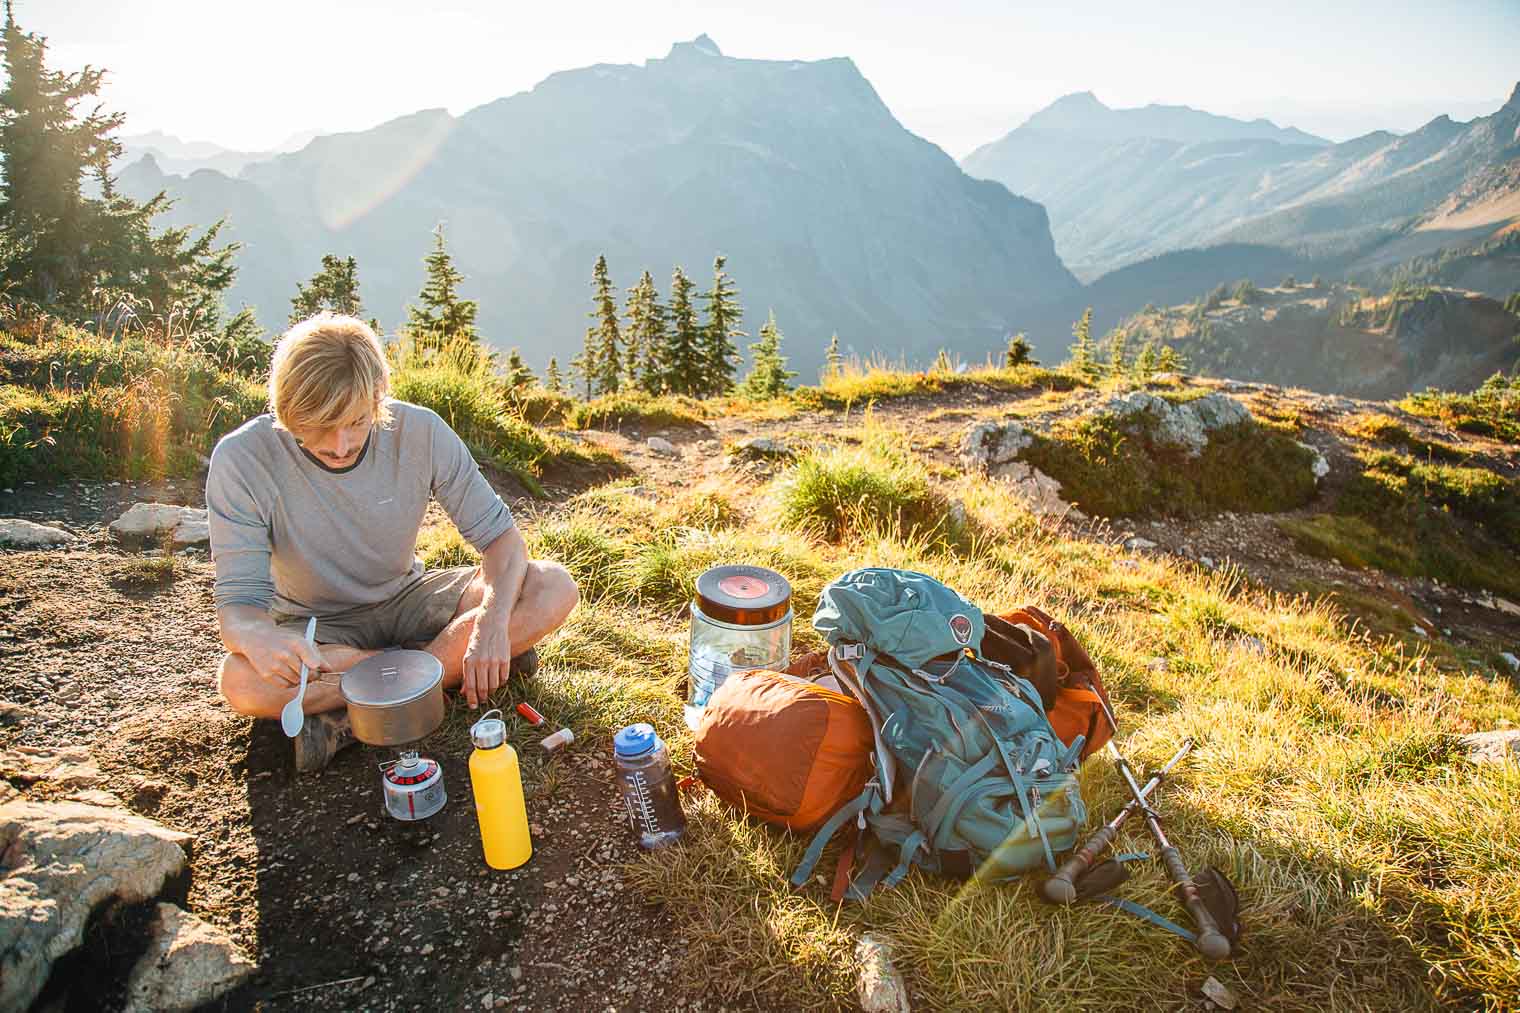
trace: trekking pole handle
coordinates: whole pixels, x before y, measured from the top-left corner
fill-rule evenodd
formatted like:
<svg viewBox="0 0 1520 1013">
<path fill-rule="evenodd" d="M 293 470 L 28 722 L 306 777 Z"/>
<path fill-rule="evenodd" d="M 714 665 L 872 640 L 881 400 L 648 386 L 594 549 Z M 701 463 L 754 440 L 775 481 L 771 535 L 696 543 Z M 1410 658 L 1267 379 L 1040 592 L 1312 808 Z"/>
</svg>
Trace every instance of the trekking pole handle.
<svg viewBox="0 0 1520 1013">
<path fill-rule="evenodd" d="M 1206 959 L 1220 960 L 1230 956 L 1231 946 L 1203 901 L 1177 849 L 1168 845 L 1162 849 L 1161 857 L 1185 907 L 1189 912 L 1198 930 L 1195 946 Z"/>
<path fill-rule="evenodd" d="M 1107 848 L 1115 841 L 1122 826 L 1141 803 L 1131 799 L 1111 821 L 1092 835 L 1042 886 L 1042 895 L 1051 903 L 1072 904 L 1077 896 L 1075 881 L 1088 871 Z M 1193 740 L 1188 738 L 1157 774 L 1152 776 L 1140 791 L 1140 800 L 1148 799 L 1174 767 L 1186 756 L 1193 746 Z"/>
<path fill-rule="evenodd" d="M 1043 896 L 1050 902 L 1060 904 L 1072 904 L 1077 898 L 1075 880 L 1087 871 L 1116 838 L 1124 817 L 1133 809 L 1131 802 L 1114 821 L 1095 832 L 1074 855 L 1067 860 L 1041 887 Z"/>
</svg>

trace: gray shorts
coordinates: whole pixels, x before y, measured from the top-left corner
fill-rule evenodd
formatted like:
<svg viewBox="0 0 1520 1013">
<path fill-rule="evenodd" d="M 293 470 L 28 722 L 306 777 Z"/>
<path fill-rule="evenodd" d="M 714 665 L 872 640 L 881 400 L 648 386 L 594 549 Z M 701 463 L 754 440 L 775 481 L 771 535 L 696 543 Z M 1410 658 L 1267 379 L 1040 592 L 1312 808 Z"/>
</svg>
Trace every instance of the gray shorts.
<svg viewBox="0 0 1520 1013">
<path fill-rule="evenodd" d="M 318 643 L 341 644 L 364 649 L 379 649 L 396 646 L 421 646 L 432 640 L 447 626 L 455 614 L 465 591 L 480 569 L 477 565 L 427 571 L 387 601 L 357 607 L 326 617 L 318 617 L 315 638 Z M 272 616 L 278 626 L 303 633 L 309 617 L 289 615 L 275 611 Z"/>
</svg>

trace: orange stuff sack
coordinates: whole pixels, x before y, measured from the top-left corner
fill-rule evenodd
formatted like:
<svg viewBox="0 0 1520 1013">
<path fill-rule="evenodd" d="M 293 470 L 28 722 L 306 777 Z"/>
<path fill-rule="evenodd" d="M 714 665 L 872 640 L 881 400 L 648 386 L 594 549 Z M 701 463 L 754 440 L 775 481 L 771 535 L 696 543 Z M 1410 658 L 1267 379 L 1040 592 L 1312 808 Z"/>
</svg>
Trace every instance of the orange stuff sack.
<svg viewBox="0 0 1520 1013">
<path fill-rule="evenodd" d="M 765 669 L 735 672 L 714 692 L 704 708 L 695 735 L 695 764 L 700 778 L 718 797 L 760 819 L 801 831 L 814 831 L 847 802 L 860 794 L 872 773 L 871 756 L 875 744 L 867 712 L 853 697 L 798 678 Z"/>
<path fill-rule="evenodd" d="M 1102 708 L 1111 705 L 1095 664 L 1085 650 L 1065 626 L 1034 606 L 1024 606 L 999 617 L 1012 624 L 1025 624 L 1043 634 L 1049 641 L 1056 655 L 1058 679 L 1061 687 L 1055 700 L 1046 713 L 1057 735 L 1069 746 L 1079 734 L 1087 737 L 1080 756 L 1084 760 L 1105 745 L 1115 733 Z"/>
</svg>

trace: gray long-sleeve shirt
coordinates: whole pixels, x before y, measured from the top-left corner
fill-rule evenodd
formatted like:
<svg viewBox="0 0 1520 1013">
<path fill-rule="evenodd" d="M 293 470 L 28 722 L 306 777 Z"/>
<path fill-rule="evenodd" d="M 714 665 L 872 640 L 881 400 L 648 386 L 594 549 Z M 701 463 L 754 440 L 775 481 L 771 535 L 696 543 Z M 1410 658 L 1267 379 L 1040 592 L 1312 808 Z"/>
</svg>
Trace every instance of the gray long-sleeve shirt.
<svg viewBox="0 0 1520 1013">
<path fill-rule="evenodd" d="M 488 483 L 464 443 L 434 411 L 393 400 L 391 425 L 373 429 L 360 461 L 339 473 L 325 468 L 306 454 L 288 431 L 274 428 L 272 415 L 260 415 L 222 438 L 211 455 L 206 488 L 217 608 L 243 603 L 289 614 L 326 616 L 389 599 L 423 571 L 415 553 L 416 539 L 430 498 L 435 496 L 468 542 L 481 551 L 515 524 L 510 511 Z"/>
</svg>

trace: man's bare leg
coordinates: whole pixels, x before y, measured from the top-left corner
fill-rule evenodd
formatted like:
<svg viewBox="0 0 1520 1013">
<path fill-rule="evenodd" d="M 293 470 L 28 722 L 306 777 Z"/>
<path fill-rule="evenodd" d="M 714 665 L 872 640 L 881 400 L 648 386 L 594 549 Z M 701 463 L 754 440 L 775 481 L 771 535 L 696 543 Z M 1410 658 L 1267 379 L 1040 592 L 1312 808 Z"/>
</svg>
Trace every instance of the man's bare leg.
<svg viewBox="0 0 1520 1013">
<path fill-rule="evenodd" d="M 578 601 L 578 591 L 573 578 L 563 566 L 553 562 L 529 561 L 519 597 L 511 612 L 508 633 L 513 656 L 524 653 L 561 626 Z M 484 581 L 478 574 L 463 593 L 454 617 L 446 628 L 424 648 L 440 660 L 444 669 L 444 688 L 457 690 L 462 683 L 464 656 L 470 636 L 480 615 L 484 591 Z"/>
<path fill-rule="evenodd" d="M 523 653 L 560 626 L 578 601 L 578 591 L 570 574 L 560 564 L 530 560 L 519 598 L 513 608 L 508 632 L 514 655 Z M 262 679 L 241 655 L 225 655 L 218 672 L 218 689 L 235 711 L 252 717 L 278 718 L 284 705 L 295 696 L 294 687 L 278 687 Z M 465 590 L 451 623 L 424 648 L 444 665 L 444 688 L 457 689 L 462 683 L 464 654 L 483 600 L 485 584 L 478 575 Z M 302 708 L 312 715 L 344 708 L 337 675 L 379 651 L 339 645 L 319 645 L 328 671 L 312 674 Z"/>
</svg>

